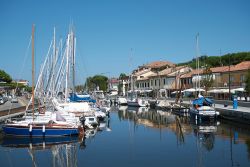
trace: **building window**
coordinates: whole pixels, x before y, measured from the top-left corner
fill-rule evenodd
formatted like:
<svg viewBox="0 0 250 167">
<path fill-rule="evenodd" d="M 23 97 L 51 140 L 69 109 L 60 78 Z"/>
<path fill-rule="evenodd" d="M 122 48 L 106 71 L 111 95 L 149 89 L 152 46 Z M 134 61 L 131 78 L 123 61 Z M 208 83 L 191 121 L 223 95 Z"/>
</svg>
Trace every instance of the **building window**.
<svg viewBox="0 0 250 167">
<path fill-rule="evenodd" d="M 147 87 L 146 82 L 144 83 L 144 87 Z"/>
<path fill-rule="evenodd" d="M 155 87 L 157 84 L 156 82 L 157 82 L 155 78 Z"/>
<path fill-rule="evenodd" d="M 149 85 L 149 81 L 148 83 L 148 87 L 151 87 Z"/>
<path fill-rule="evenodd" d="M 240 80 L 241 82 L 245 82 L 245 75 L 242 74 L 240 77 Z"/>
<path fill-rule="evenodd" d="M 153 80 L 151 80 L 151 86 L 153 86 Z"/>
<path fill-rule="evenodd" d="M 159 83 L 159 87 L 160 85 L 160 79 L 158 81 Z"/>
<path fill-rule="evenodd" d="M 165 79 L 165 77 L 163 81 L 165 86 L 166 83 Z"/>
<path fill-rule="evenodd" d="M 232 76 L 230 76 L 230 81 L 231 83 L 234 82 L 234 77 Z"/>
</svg>

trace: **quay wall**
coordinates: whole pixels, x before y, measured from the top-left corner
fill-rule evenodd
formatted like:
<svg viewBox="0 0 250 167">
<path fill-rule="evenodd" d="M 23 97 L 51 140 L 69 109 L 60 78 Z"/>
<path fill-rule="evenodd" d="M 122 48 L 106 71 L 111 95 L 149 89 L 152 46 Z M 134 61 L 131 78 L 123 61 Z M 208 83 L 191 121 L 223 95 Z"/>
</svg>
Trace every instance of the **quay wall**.
<svg viewBox="0 0 250 167">
<path fill-rule="evenodd" d="M 219 112 L 220 114 L 220 116 L 218 116 L 222 119 L 229 120 L 236 122 L 238 122 L 246 124 L 250 124 L 250 104 L 249 102 L 245 102 L 239 101 L 238 109 L 236 110 L 232 108 L 232 103 L 231 101 L 223 100 L 215 100 L 215 110 Z M 181 103 L 188 107 L 190 104 L 190 99 L 186 99 Z M 170 99 L 169 102 L 174 102 L 174 99 Z M 228 107 L 224 107 L 224 104 L 230 105 Z M 249 111 L 248 109 L 249 106 Z M 219 105 L 216 105 L 217 104 Z"/>
</svg>

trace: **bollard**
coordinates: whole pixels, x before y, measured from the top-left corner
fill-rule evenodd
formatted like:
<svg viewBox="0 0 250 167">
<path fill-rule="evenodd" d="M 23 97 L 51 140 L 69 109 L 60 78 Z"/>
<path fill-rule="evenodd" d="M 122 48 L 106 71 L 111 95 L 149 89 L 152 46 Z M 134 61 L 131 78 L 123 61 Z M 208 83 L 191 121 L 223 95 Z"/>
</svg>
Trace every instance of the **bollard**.
<svg viewBox="0 0 250 167">
<path fill-rule="evenodd" d="M 238 103 L 236 96 L 234 96 L 233 103 L 233 109 L 237 109 Z"/>
</svg>

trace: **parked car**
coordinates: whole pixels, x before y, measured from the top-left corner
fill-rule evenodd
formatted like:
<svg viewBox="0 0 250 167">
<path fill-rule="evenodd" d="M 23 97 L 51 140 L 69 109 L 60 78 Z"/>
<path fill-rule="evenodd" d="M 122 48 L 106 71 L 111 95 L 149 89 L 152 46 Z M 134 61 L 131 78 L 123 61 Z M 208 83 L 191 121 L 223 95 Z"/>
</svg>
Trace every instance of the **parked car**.
<svg viewBox="0 0 250 167">
<path fill-rule="evenodd" d="M 3 104 L 8 101 L 8 98 L 4 96 L 0 96 L 0 104 Z"/>
<path fill-rule="evenodd" d="M 4 101 L 2 97 L 0 97 L 0 105 L 5 103 L 4 102 Z"/>
<path fill-rule="evenodd" d="M 11 100 L 11 103 L 18 103 L 18 101 L 17 97 L 13 97 Z"/>
</svg>

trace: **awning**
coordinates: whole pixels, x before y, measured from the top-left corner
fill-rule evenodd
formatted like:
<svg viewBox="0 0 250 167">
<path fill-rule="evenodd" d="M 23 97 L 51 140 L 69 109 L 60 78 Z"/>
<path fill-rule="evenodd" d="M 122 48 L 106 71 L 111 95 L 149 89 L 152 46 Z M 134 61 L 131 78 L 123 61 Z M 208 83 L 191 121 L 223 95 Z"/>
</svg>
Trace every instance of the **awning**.
<svg viewBox="0 0 250 167">
<path fill-rule="evenodd" d="M 140 93 L 147 93 L 152 92 L 152 90 L 140 90 Z"/>
<path fill-rule="evenodd" d="M 229 93 L 229 89 L 211 89 L 213 90 L 209 90 L 208 93 Z M 244 88 L 238 88 L 236 89 L 231 89 L 230 91 L 231 93 L 240 92 L 244 92 Z"/>
<path fill-rule="evenodd" d="M 213 89 L 206 92 L 210 93 L 221 93 L 221 89 Z"/>
<path fill-rule="evenodd" d="M 171 92 L 171 94 L 175 94 L 180 92 L 178 91 L 173 91 L 175 92 Z M 184 91 L 181 91 L 182 94 Z"/>
<path fill-rule="evenodd" d="M 194 89 L 196 88 L 191 88 L 189 89 L 183 90 L 183 92 L 196 92 L 201 91 L 199 92 L 204 92 L 205 90 L 200 88 Z"/>
<path fill-rule="evenodd" d="M 232 94 L 233 93 L 238 92 L 245 92 L 244 88 L 237 88 L 235 89 L 231 89 Z"/>
</svg>

